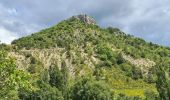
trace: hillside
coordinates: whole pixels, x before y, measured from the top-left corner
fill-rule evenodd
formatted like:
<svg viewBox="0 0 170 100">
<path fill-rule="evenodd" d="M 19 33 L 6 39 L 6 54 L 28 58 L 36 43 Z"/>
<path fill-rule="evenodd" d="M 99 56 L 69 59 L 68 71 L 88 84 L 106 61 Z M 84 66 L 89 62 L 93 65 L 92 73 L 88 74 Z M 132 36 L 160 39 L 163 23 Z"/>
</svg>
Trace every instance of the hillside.
<svg viewBox="0 0 170 100">
<path fill-rule="evenodd" d="M 54 98 L 50 100 L 61 100 L 63 99 L 68 100 L 68 98 L 75 100 L 87 100 L 88 96 L 90 98 L 88 100 L 93 100 L 96 98 L 99 100 L 125 100 L 136 100 L 141 99 L 154 100 L 159 97 L 159 94 L 156 85 L 158 77 L 157 76 L 157 68 L 161 63 L 161 67 L 165 72 L 166 78 L 169 79 L 170 54 L 170 48 L 166 47 L 160 46 L 156 44 L 146 42 L 142 39 L 129 35 L 116 28 L 108 27 L 110 28 L 102 28 L 96 24 L 94 19 L 86 15 L 77 15 L 65 20 L 50 28 L 42 30 L 29 36 L 23 37 L 19 39 L 13 41 L 11 45 L 1 45 L 2 50 L 8 51 L 8 57 L 12 57 L 15 61 L 16 65 L 18 69 L 30 74 L 31 78 L 30 84 L 35 88 L 31 90 L 23 89 L 18 89 L 23 91 L 18 93 L 20 99 L 26 99 L 30 100 L 30 98 L 38 99 L 43 100 L 42 98 L 46 98 L 45 100 L 48 100 L 48 95 L 46 94 L 51 94 L 55 91 L 54 87 L 57 88 L 56 94 L 62 96 L 60 99 Z M 44 90 L 48 91 L 46 88 L 52 89 L 49 92 L 44 94 Z M 87 90 L 91 93 L 89 96 Z M 100 92 L 96 95 L 95 92 Z M 98 91 L 98 86 L 100 88 Z M 92 94 L 96 96 L 90 95 Z"/>
</svg>

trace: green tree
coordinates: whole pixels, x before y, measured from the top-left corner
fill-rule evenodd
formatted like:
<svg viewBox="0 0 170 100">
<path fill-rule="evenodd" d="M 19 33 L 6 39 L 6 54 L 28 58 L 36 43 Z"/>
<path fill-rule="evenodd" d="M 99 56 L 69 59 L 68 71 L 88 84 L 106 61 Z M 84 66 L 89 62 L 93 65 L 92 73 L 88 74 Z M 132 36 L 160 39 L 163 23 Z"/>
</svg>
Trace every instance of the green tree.
<svg viewBox="0 0 170 100">
<path fill-rule="evenodd" d="M 50 67 L 49 73 L 50 77 L 50 82 L 49 80 L 50 85 L 55 87 L 59 89 L 61 92 L 62 90 L 62 94 L 65 100 L 66 100 L 70 97 L 69 96 L 68 90 L 69 92 L 68 81 L 69 81 L 68 78 L 68 70 L 64 62 L 62 62 L 61 71 L 59 70 L 58 66 L 55 65 Z"/>
<path fill-rule="evenodd" d="M 58 67 L 59 66 L 53 65 L 55 66 L 51 66 L 49 70 L 49 74 L 50 78 L 49 83 L 51 86 L 55 86 L 57 88 L 61 90 L 63 82 L 62 83 L 62 78 L 63 76 L 61 72 Z"/>
<path fill-rule="evenodd" d="M 140 69 L 136 67 L 132 66 L 132 78 L 136 80 L 138 79 L 142 79 L 143 78 L 142 74 L 141 69 Z"/>
<path fill-rule="evenodd" d="M 158 94 L 157 94 L 154 92 L 150 90 L 145 90 L 145 92 L 144 93 L 146 98 L 144 99 L 149 100 L 158 100 Z"/>
<path fill-rule="evenodd" d="M 123 58 L 121 53 L 119 53 L 116 59 L 117 59 L 117 64 L 119 65 L 125 63 L 125 62 L 124 58 Z"/>
<path fill-rule="evenodd" d="M 35 91 L 28 91 L 22 88 L 19 91 L 19 95 L 20 99 L 25 100 L 64 100 L 63 95 L 62 97 L 62 92 L 54 86 L 51 86 L 49 83 L 49 75 L 48 70 L 44 70 L 44 71 L 40 73 L 40 79 L 36 82 L 37 88 Z"/>
<path fill-rule="evenodd" d="M 69 81 L 69 75 L 68 77 L 69 73 L 68 75 L 69 71 L 68 73 L 68 68 L 64 62 L 63 61 L 61 70 L 62 74 L 62 93 L 65 100 L 68 100 L 69 98 L 69 83 L 68 85 Z"/>
<path fill-rule="evenodd" d="M 91 79 L 85 78 L 82 79 L 76 83 L 73 87 L 72 94 L 72 99 L 75 100 L 111 100 L 113 99 L 113 95 L 108 85 L 105 85 L 107 84 L 100 81 L 96 81 Z"/>
<path fill-rule="evenodd" d="M 165 65 L 161 64 L 155 68 L 157 68 L 157 73 L 156 71 L 157 75 L 157 79 L 158 77 L 156 84 L 157 89 L 159 93 L 160 97 L 161 100 L 170 100 L 170 89 L 169 89 L 166 77 L 164 70 L 162 69 L 164 66 Z"/>
<path fill-rule="evenodd" d="M 17 69 L 15 64 L 14 60 L 8 57 L 7 58 L 7 53 L 3 51 L 0 51 L 0 99 L 14 100 L 18 99 L 18 89 L 21 87 L 27 90 L 32 90 L 32 87 L 30 82 L 29 81 L 30 75 L 27 73 L 23 71 Z"/>
</svg>

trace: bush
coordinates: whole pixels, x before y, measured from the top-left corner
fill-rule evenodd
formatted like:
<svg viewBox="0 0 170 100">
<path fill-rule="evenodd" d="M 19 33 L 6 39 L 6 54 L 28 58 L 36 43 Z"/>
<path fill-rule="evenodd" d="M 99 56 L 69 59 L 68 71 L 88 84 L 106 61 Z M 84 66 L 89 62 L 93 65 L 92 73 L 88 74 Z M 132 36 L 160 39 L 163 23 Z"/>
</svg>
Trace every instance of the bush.
<svg viewBox="0 0 170 100">
<path fill-rule="evenodd" d="M 159 95 L 154 92 L 150 90 L 145 90 L 145 92 L 144 93 L 146 98 L 144 99 L 149 100 L 157 100 L 158 96 Z"/>
<path fill-rule="evenodd" d="M 117 59 L 117 64 L 119 65 L 125 63 L 125 61 L 121 54 L 118 54 Z"/>
</svg>

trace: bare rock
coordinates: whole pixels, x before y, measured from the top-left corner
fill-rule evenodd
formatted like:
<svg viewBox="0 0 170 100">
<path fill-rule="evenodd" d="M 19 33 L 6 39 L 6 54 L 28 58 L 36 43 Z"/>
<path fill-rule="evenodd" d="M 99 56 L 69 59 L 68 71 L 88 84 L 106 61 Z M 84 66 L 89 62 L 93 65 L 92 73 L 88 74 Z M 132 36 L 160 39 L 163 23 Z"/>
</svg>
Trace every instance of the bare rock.
<svg viewBox="0 0 170 100">
<path fill-rule="evenodd" d="M 72 17 L 82 21 L 83 22 L 87 24 L 91 24 L 95 25 L 96 23 L 96 22 L 92 17 L 85 15 L 87 14 L 84 14 L 75 16 Z"/>
</svg>

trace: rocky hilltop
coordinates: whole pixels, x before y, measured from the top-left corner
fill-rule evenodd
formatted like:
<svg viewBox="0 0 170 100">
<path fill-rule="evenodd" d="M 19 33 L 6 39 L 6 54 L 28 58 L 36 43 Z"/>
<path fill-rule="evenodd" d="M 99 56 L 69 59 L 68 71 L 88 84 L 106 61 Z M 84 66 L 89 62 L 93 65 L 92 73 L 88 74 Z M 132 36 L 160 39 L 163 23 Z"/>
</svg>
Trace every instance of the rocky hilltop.
<svg viewBox="0 0 170 100">
<path fill-rule="evenodd" d="M 85 14 L 81 14 L 81 15 L 74 16 L 71 18 L 75 18 L 82 21 L 83 22 L 87 24 L 91 24 L 95 25 L 96 23 L 96 21 L 91 17 Z"/>
</svg>

